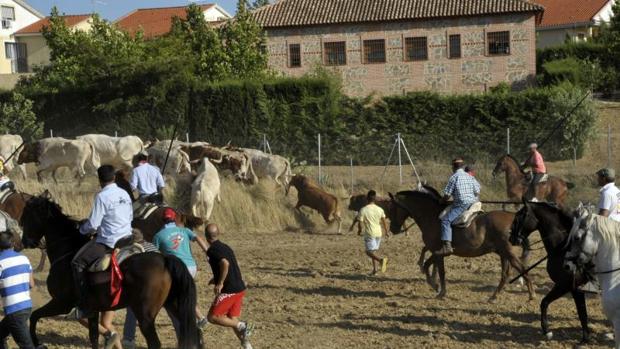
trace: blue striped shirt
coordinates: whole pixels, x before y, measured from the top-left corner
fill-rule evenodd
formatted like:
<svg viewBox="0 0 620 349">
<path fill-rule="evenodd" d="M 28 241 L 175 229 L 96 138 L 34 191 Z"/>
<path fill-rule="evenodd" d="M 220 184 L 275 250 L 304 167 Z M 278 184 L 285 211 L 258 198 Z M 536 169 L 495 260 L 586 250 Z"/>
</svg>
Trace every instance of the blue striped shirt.
<svg viewBox="0 0 620 349">
<path fill-rule="evenodd" d="M 478 198 L 480 191 L 480 185 L 474 177 L 468 174 L 462 169 L 458 169 L 450 178 L 446 187 L 444 190 L 444 194 L 454 197 L 454 206 L 468 206 L 480 200 Z"/>
<path fill-rule="evenodd" d="M 32 303 L 30 295 L 30 277 L 32 270 L 30 263 L 27 257 L 11 249 L 0 252 L 0 297 L 1 295 L 5 316 L 25 309 L 32 308 Z"/>
</svg>

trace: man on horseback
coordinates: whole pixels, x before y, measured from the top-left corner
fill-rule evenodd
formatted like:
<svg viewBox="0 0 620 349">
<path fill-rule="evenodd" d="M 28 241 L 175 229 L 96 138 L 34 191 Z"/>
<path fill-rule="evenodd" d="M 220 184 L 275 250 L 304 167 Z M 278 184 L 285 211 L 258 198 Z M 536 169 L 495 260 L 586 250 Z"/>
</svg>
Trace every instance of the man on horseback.
<svg viewBox="0 0 620 349">
<path fill-rule="evenodd" d="M 89 217 L 80 227 L 80 233 L 86 235 L 97 234 L 97 236 L 84 246 L 75 256 L 72 261 L 72 266 L 76 291 L 78 295 L 78 303 L 72 314 L 77 318 L 84 318 L 88 315 L 85 311 L 86 300 L 84 275 L 86 268 L 112 250 L 119 241 L 130 238 L 132 233 L 131 224 L 133 217 L 133 213 L 131 200 L 127 192 L 119 188 L 115 183 L 115 171 L 112 166 L 104 165 L 97 170 L 100 185 L 102 189 L 96 196 L 92 211 Z"/>
<path fill-rule="evenodd" d="M 473 204 L 479 201 L 480 185 L 475 178 L 464 171 L 464 162 L 462 158 L 457 158 L 453 160 L 452 165 L 454 174 L 450 178 L 447 185 L 444 190 L 444 201 L 448 201 L 451 196 L 454 200 L 449 212 L 441 218 L 441 238 L 443 245 L 441 249 L 434 252 L 436 255 L 443 256 L 451 255 L 454 251 L 451 245 L 452 237 L 452 223 L 458 218 Z"/>
<path fill-rule="evenodd" d="M 137 190 L 139 194 L 139 201 L 143 202 L 146 201 L 158 203 L 163 203 L 163 198 L 162 191 L 165 186 L 165 182 L 158 168 L 148 163 L 148 153 L 142 152 L 137 155 L 138 164 L 134 169 L 130 183 L 132 190 L 136 191 Z"/>
<path fill-rule="evenodd" d="M 528 200 L 536 201 L 536 186 L 546 174 L 546 167 L 543 158 L 541 154 L 537 149 L 537 143 L 533 143 L 529 145 L 530 154 L 528 158 L 523 165 L 522 168 L 530 167 L 532 172 L 532 177 L 527 191 L 524 197 Z"/>
<path fill-rule="evenodd" d="M 596 172 L 597 176 L 598 184 L 601 187 L 600 192 L 600 198 L 598 206 L 599 210 L 599 215 L 607 217 L 620 222 L 620 214 L 619 210 L 620 200 L 620 189 L 617 188 L 615 184 L 615 171 L 610 168 L 605 168 Z"/>
</svg>

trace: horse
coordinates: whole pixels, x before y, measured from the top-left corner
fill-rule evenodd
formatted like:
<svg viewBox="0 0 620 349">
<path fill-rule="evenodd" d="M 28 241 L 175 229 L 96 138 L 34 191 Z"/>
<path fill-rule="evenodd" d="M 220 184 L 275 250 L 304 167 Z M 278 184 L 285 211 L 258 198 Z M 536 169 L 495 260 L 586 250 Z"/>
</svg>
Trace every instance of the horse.
<svg viewBox="0 0 620 349">
<path fill-rule="evenodd" d="M 157 208 L 147 219 L 134 218 L 132 222 L 132 227 L 139 230 L 142 233 L 145 240 L 151 242 L 154 236 L 162 229 L 165 224 L 163 217 L 163 213 L 166 208 L 162 206 Z M 193 230 L 195 228 L 203 225 L 204 221 L 200 218 L 174 210 L 177 212 L 176 221 L 177 225 L 186 227 Z M 128 179 L 129 173 L 124 170 L 116 171 L 115 182 L 119 187 L 127 192 L 132 200 L 132 202 L 136 201 L 130 184 Z"/>
<path fill-rule="evenodd" d="M 571 273 L 564 269 L 564 257 L 567 250 L 567 241 L 573 222 L 573 218 L 557 206 L 547 203 L 534 203 L 523 200 L 523 207 L 517 212 L 511 228 L 510 242 L 514 244 L 519 244 L 533 232 L 532 226 L 540 233 L 548 258 L 546 269 L 549 276 L 554 283 L 553 287 L 545 296 L 540 303 L 541 319 L 541 326 L 543 334 L 549 339 L 553 339 L 553 333 L 549 330 L 549 326 L 547 313 L 549 305 L 557 299 L 570 292 L 575 303 L 582 329 L 582 335 L 581 344 L 589 343 L 589 333 L 586 303 L 584 294 L 576 288 L 586 282 L 585 275 Z"/>
<path fill-rule="evenodd" d="M 603 310 L 608 320 L 613 323 L 615 342 L 615 348 L 620 348 L 620 293 L 618 273 L 620 269 L 620 230 L 620 223 L 606 217 L 593 214 L 582 205 L 577 208 L 573 227 L 569 237 L 570 245 L 565 256 L 564 269 L 570 273 L 582 273 L 587 269 L 594 267 L 594 272 L 599 282 L 602 292 L 601 296 Z"/>
<path fill-rule="evenodd" d="M 453 244 L 455 255 L 462 257 L 477 257 L 494 252 L 500 256 L 501 264 L 501 278 L 498 286 L 488 301 L 493 302 L 504 287 L 510 271 L 510 265 L 520 272 L 525 269 L 524 264 L 517 256 L 513 247 L 508 240 L 510 229 L 514 214 L 503 211 L 494 211 L 480 215 L 475 218 L 468 228 L 455 228 Z M 422 186 L 420 190 L 399 192 L 395 195 L 389 194 L 393 202 L 390 217 L 390 229 L 392 233 L 399 234 L 404 221 L 409 217 L 413 218 L 416 223 L 420 228 L 425 246 L 433 251 L 438 249 L 442 246 L 440 221 L 438 217 L 447 205 L 441 203 L 441 196 L 434 188 L 427 186 Z M 435 264 L 438 269 L 441 286 L 438 298 L 443 298 L 446 294 L 444 256 L 432 255 L 424 264 L 424 271 L 428 283 L 437 291 L 437 285 L 432 281 L 429 270 L 430 264 Z M 530 278 L 524 275 L 530 300 L 534 299 L 534 291 Z"/>
<path fill-rule="evenodd" d="M 33 196 L 16 190 L 13 193 L 9 195 L 3 203 L 0 203 L 0 211 L 4 211 L 12 218 L 18 222 L 20 222 L 23 210 L 25 206 L 27 201 Z M 45 249 L 41 247 L 41 255 L 39 263 L 35 271 L 39 272 L 43 271 L 45 265 L 46 255 Z"/>
<path fill-rule="evenodd" d="M 136 315 L 139 322 L 141 331 L 146 339 L 148 348 L 161 348 L 161 343 L 156 332 L 155 319 L 162 306 L 180 321 L 180 333 L 178 343 L 180 348 L 201 348 L 198 328 L 195 321 L 196 289 L 193 279 L 184 265 L 178 258 L 154 252 L 147 252 L 127 258 L 119 267 L 123 275 L 120 302 L 111 308 L 110 284 L 106 283 L 89 286 L 88 308 L 99 312 L 129 307 Z M 48 303 L 34 311 L 30 318 L 30 333 L 36 347 L 40 345 L 36 332 L 39 319 L 68 313 L 76 304 L 77 296 L 71 271 L 71 262 L 76 253 L 90 240 L 80 233 L 78 222 L 65 215 L 59 205 L 52 201 L 48 192 L 42 195 L 30 198 L 26 204 L 21 220 L 23 231 L 22 244 L 27 248 L 33 248 L 38 246 L 42 238 L 46 239 L 51 266 L 47 280 L 47 286 L 51 299 Z M 98 348 L 98 313 L 88 318 L 90 343 L 93 349 Z"/>
<path fill-rule="evenodd" d="M 502 172 L 506 172 L 506 186 L 508 199 L 518 204 L 524 196 L 528 189 L 529 183 L 526 179 L 526 175 L 517 162 L 511 155 L 506 154 L 498 160 L 492 174 L 494 178 Z M 557 177 L 549 176 L 548 181 L 536 184 L 535 197 L 538 201 L 543 201 L 554 202 L 559 206 L 563 207 L 568 194 L 568 190 L 573 188 L 574 184 L 565 181 Z"/>
</svg>

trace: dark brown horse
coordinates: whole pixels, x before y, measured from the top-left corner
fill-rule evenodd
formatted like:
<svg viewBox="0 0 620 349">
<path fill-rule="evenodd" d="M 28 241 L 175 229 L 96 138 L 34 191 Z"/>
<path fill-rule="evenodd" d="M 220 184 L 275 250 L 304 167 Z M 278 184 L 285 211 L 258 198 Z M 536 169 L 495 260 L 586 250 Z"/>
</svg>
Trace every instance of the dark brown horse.
<svg viewBox="0 0 620 349">
<path fill-rule="evenodd" d="M 508 199 L 516 203 L 520 203 L 528 189 L 529 183 L 526 178 L 526 174 L 521 168 L 516 160 L 508 154 L 501 157 L 497 162 L 492 174 L 494 177 L 502 172 L 506 172 L 506 186 Z M 536 184 L 535 198 L 539 201 L 546 201 L 555 203 L 562 208 L 568 195 L 568 190 L 575 186 L 571 183 L 567 182 L 557 177 L 549 176 L 548 181 Z"/>
<path fill-rule="evenodd" d="M 146 219 L 133 218 L 132 227 L 141 231 L 145 240 L 150 242 L 156 233 L 160 231 L 165 224 L 163 217 L 163 212 L 166 207 L 159 207 Z M 200 218 L 177 211 L 177 216 L 176 221 L 177 225 L 186 227 L 193 230 L 195 228 L 204 224 L 204 221 Z M 119 187 L 127 192 L 132 200 L 135 201 L 134 195 L 129 182 L 129 173 L 123 169 L 116 172 L 115 182 Z"/>
<path fill-rule="evenodd" d="M 18 222 L 20 222 L 24 207 L 26 206 L 26 202 L 33 196 L 22 192 L 16 191 L 7 198 L 4 203 L 0 203 L 0 210 L 5 212 L 14 219 Z M 41 254 L 40 261 L 35 271 L 39 272 L 43 270 L 45 265 L 46 255 L 45 249 L 41 248 Z"/>
<path fill-rule="evenodd" d="M 494 211 L 478 215 L 467 229 L 454 228 L 453 240 L 454 254 L 461 257 L 478 257 L 492 252 L 500 255 L 501 267 L 501 277 L 499 285 L 489 300 L 494 301 L 505 285 L 512 265 L 518 272 L 524 271 L 524 264 L 517 255 L 515 250 L 509 241 L 510 229 L 514 217 L 513 213 L 502 211 Z M 397 234 L 401 232 L 401 228 L 405 221 L 409 217 L 413 218 L 421 230 L 423 242 L 431 251 L 438 250 L 442 245 L 439 215 L 448 206 L 441 203 L 441 197 L 436 190 L 428 186 L 424 186 L 421 190 L 400 192 L 395 195 L 389 194 L 393 201 L 390 226 L 392 233 Z M 427 282 L 437 290 L 437 286 L 433 281 L 429 272 L 430 265 L 434 263 L 438 269 L 440 280 L 440 290 L 438 297 L 443 298 L 446 294 L 444 257 L 433 255 L 424 263 L 424 271 L 427 278 Z M 525 278 L 530 300 L 534 298 L 534 291 L 530 280 L 526 274 Z"/>
<path fill-rule="evenodd" d="M 161 344 L 156 332 L 155 320 L 162 306 L 180 322 L 178 342 L 180 348 L 197 348 L 201 346 L 195 317 L 196 289 L 193 279 L 182 261 L 175 257 L 152 252 L 134 255 L 121 263 L 120 268 L 123 275 L 121 299 L 118 305 L 111 308 L 110 282 L 91 282 L 89 289 L 88 309 L 100 312 L 128 307 L 133 311 L 138 320 L 141 331 L 146 339 L 148 348 L 160 348 Z M 71 261 L 80 248 L 90 240 L 79 233 L 79 223 L 65 215 L 59 205 L 50 200 L 48 193 L 29 199 L 23 213 L 21 222 L 24 230 L 22 241 L 25 248 L 33 248 L 38 246 L 42 238 L 46 239 L 51 266 L 47 281 L 47 285 L 51 300 L 46 304 L 33 312 L 30 319 L 30 333 L 36 346 L 41 345 L 35 331 L 39 319 L 68 313 L 76 303 L 77 299 L 71 271 Z M 92 349 L 98 348 L 98 313 L 89 318 L 89 337 Z"/>
</svg>

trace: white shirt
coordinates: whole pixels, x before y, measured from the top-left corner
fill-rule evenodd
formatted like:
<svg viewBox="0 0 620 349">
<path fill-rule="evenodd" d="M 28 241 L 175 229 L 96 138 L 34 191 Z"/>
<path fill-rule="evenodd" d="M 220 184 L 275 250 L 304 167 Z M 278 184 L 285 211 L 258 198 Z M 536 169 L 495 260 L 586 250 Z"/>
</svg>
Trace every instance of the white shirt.
<svg viewBox="0 0 620 349">
<path fill-rule="evenodd" d="M 112 183 L 104 187 L 96 196 L 94 206 L 88 220 L 81 226 L 80 231 L 83 234 L 88 234 L 93 230 L 97 230 L 97 235 L 96 242 L 103 244 L 111 248 L 113 248 L 117 241 L 131 234 L 132 232 L 131 223 L 133 219 L 133 212 L 131 199 L 126 191 L 119 188 L 116 184 Z"/>
<path fill-rule="evenodd" d="M 159 188 L 164 188 L 165 184 L 164 180 L 158 168 L 147 163 L 142 163 L 134 169 L 133 172 L 130 184 L 133 190 L 138 190 L 140 196 L 156 194 Z"/>
<path fill-rule="evenodd" d="M 600 199 L 598 207 L 600 209 L 604 209 L 609 211 L 609 218 L 614 220 L 620 222 L 620 213 L 619 209 L 620 199 L 620 190 L 616 186 L 614 182 L 607 184 L 600 189 Z"/>
</svg>

